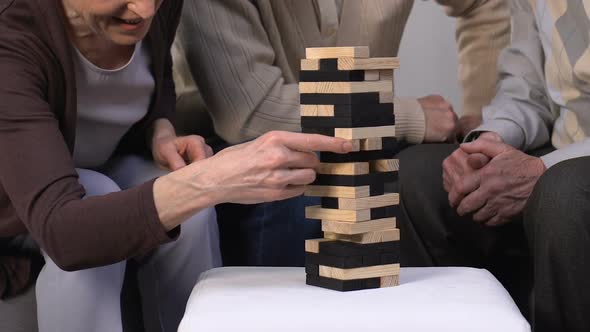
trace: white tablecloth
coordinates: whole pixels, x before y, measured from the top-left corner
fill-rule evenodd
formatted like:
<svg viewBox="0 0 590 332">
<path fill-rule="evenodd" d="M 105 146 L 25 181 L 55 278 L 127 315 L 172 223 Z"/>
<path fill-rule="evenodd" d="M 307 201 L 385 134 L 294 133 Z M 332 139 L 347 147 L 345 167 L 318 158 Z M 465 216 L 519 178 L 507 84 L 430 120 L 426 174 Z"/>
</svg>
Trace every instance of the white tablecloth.
<svg viewBox="0 0 590 332">
<path fill-rule="evenodd" d="M 354 332 L 367 331 L 414 331 L 529 332 L 530 327 L 504 288 L 488 271 L 468 268 L 402 268 L 400 287 L 377 289 L 343 293 L 305 285 L 305 273 L 303 268 L 265 268 L 245 267 L 240 268 L 220 268 L 205 272 L 192 292 L 179 332 L 240 331 L 322 331 Z"/>
</svg>

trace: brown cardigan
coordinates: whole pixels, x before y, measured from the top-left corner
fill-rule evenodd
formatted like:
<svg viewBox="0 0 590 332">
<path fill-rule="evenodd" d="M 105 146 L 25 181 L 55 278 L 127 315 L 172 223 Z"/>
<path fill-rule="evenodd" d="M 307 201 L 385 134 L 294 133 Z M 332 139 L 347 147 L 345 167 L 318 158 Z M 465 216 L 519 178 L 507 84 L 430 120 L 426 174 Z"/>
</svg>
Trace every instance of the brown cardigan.
<svg viewBox="0 0 590 332">
<path fill-rule="evenodd" d="M 77 114 L 75 74 L 72 59 L 72 46 L 67 35 L 61 0 L 0 0 L 0 237 L 9 237 L 28 232 L 57 265 L 66 270 L 74 270 L 111 264 L 147 252 L 161 244 L 174 239 L 178 232 L 167 234 L 160 223 L 153 199 L 153 181 L 135 188 L 99 197 L 84 199 L 85 191 L 79 182 L 71 156 L 74 149 Z M 156 119 L 170 117 L 175 108 L 175 98 L 170 51 L 182 9 L 182 0 L 165 0 L 158 12 L 146 40 L 151 47 L 152 70 L 156 85 L 148 115 L 130 131 L 123 140 L 119 150 L 144 149 L 147 141 L 146 136 L 150 126 Z"/>
</svg>

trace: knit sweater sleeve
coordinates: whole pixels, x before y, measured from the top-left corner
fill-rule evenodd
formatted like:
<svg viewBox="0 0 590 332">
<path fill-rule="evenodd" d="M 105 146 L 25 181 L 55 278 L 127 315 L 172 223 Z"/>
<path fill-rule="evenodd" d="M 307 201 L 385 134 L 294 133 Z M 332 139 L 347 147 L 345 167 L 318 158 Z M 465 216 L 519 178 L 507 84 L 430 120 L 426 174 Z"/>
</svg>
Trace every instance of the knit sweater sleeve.
<svg viewBox="0 0 590 332">
<path fill-rule="evenodd" d="M 186 1 L 179 36 L 185 48 L 188 64 L 212 116 L 216 131 L 222 138 L 231 143 L 236 143 L 254 138 L 271 130 L 300 131 L 299 100 L 298 84 L 286 84 L 283 73 L 275 64 L 276 56 L 256 6 L 253 2 L 245 0 L 226 1 L 208 0 L 198 1 Z"/>
<path fill-rule="evenodd" d="M 510 43 L 510 15 L 509 0 L 437 0 L 438 3 L 444 6 L 448 15 L 458 18 L 456 36 L 459 52 L 459 77 L 463 93 L 463 115 L 481 116 L 482 108 L 490 103 L 495 93 L 495 88 L 498 78 L 497 62 L 500 52 Z"/>
</svg>

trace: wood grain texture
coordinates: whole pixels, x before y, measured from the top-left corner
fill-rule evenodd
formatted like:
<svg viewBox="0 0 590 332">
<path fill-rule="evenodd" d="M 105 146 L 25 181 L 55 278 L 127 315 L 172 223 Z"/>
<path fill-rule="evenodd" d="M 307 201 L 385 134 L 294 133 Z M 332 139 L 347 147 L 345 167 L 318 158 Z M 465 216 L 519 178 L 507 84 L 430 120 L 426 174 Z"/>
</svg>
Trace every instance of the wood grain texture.
<svg viewBox="0 0 590 332">
<path fill-rule="evenodd" d="M 321 174 L 334 175 L 361 175 L 369 173 L 369 162 L 359 162 L 357 163 L 320 163 L 317 173 Z"/>
<path fill-rule="evenodd" d="M 324 242 L 333 241 L 328 239 L 323 238 L 321 239 L 310 239 L 305 241 L 305 251 L 308 252 L 315 253 L 319 253 L 320 251 L 320 243 Z"/>
<path fill-rule="evenodd" d="M 380 289 L 381 288 L 393 287 L 401 285 L 400 284 L 400 282 L 399 275 L 392 275 L 390 276 L 385 276 L 381 277 Z"/>
<path fill-rule="evenodd" d="M 399 68 L 399 58 L 395 57 L 368 58 L 341 57 L 338 60 L 338 70 L 393 70 Z"/>
<path fill-rule="evenodd" d="M 305 210 L 305 214 L 306 218 L 311 219 L 316 219 L 321 220 L 325 219 L 342 221 L 349 222 L 354 222 L 367 221 L 371 219 L 371 213 L 370 209 L 362 210 L 349 210 L 327 209 L 320 206 L 308 206 Z"/>
<path fill-rule="evenodd" d="M 306 196 L 321 197 L 333 197 L 350 198 L 354 198 L 369 197 L 371 192 L 369 186 L 352 187 L 338 186 L 319 186 L 311 185 L 306 188 L 305 194 Z"/>
<path fill-rule="evenodd" d="M 346 222 L 330 220 L 322 220 L 322 231 L 332 233 L 348 235 L 358 234 L 392 229 L 396 228 L 396 218 L 385 218 L 381 219 L 359 222 Z"/>
<path fill-rule="evenodd" d="M 300 115 L 303 116 L 310 116 L 327 117 L 331 117 L 335 116 L 334 107 L 334 105 L 300 105 Z"/>
<path fill-rule="evenodd" d="M 369 47 L 365 46 L 357 46 L 353 47 L 328 47 L 306 48 L 306 59 L 329 59 L 346 57 L 355 58 L 369 58 L 370 54 Z"/>
<path fill-rule="evenodd" d="M 321 277 L 331 278 L 341 280 L 350 280 L 372 278 L 378 277 L 382 277 L 394 275 L 399 275 L 400 269 L 400 264 L 391 264 L 387 265 L 379 265 L 375 266 L 358 268 L 350 269 L 341 269 L 319 265 L 319 273 Z"/>
<path fill-rule="evenodd" d="M 320 70 L 320 63 L 318 59 L 302 59 L 300 65 L 300 69 L 303 71 L 316 71 Z"/>
<path fill-rule="evenodd" d="M 394 80 L 394 71 L 392 70 L 380 70 L 379 73 L 379 80 L 395 81 Z"/>
<path fill-rule="evenodd" d="M 397 159 L 381 159 L 383 160 L 378 160 L 370 161 L 370 171 L 373 172 L 388 172 L 399 171 L 399 160 Z"/>
<path fill-rule="evenodd" d="M 340 234 L 328 232 L 324 232 L 324 237 L 327 239 L 352 242 L 363 244 L 379 243 L 384 242 L 395 241 L 399 241 L 400 237 L 399 229 L 389 229 L 391 230 L 386 230 L 370 232 L 358 234 L 349 235 L 345 234 Z"/>
<path fill-rule="evenodd" d="M 379 138 L 384 137 L 395 137 L 395 125 L 393 126 L 365 127 L 355 128 L 335 128 L 335 137 L 337 137 L 351 140 L 354 139 Z"/>
<path fill-rule="evenodd" d="M 375 70 L 366 70 L 364 73 L 364 77 L 365 81 L 372 81 L 387 80 L 391 81 L 393 79 L 382 79 L 381 71 Z"/>
<path fill-rule="evenodd" d="M 379 150 L 383 149 L 382 138 L 368 138 L 366 139 L 361 139 L 359 144 L 361 152 L 362 151 L 372 151 Z"/>
<path fill-rule="evenodd" d="M 362 93 L 375 92 L 392 92 L 393 88 L 392 81 L 382 81 L 380 80 L 376 81 L 352 82 L 299 82 L 299 93 L 312 93 L 327 94 L 331 93 L 336 94 Z"/>
<path fill-rule="evenodd" d="M 399 205 L 400 199 L 399 193 L 388 193 L 388 194 L 377 196 L 356 199 L 342 198 L 338 198 L 338 208 L 345 210 L 359 210 L 375 208 L 394 205 Z"/>
</svg>

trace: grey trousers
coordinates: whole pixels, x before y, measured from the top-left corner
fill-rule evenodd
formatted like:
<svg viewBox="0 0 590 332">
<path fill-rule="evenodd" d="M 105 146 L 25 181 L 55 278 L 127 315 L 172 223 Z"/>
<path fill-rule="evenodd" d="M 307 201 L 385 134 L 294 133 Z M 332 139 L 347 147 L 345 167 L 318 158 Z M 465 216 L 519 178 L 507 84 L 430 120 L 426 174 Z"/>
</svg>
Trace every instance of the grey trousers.
<svg viewBox="0 0 590 332">
<path fill-rule="evenodd" d="M 470 266 L 488 269 L 501 281 L 515 299 L 524 314 L 528 316 L 535 332 L 572 331 L 590 331 L 590 317 L 587 312 L 590 307 L 590 212 L 590 157 L 569 160 L 553 166 L 540 178 L 528 200 L 522 216 L 514 218 L 512 222 L 500 227 L 487 227 L 474 222 L 470 216 L 459 217 L 449 205 L 447 195 L 442 186 L 442 161 L 456 149 L 457 145 L 421 145 L 400 153 L 400 192 L 404 215 L 400 220 L 402 255 L 402 264 L 408 266 Z M 533 155 L 543 154 L 536 150 Z"/>
<path fill-rule="evenodd" d="M 138 275 L 146 331 L 160 331 L 169 332 L 176 331 L 184 313 L 186 302 L 200 274 L 207 270 L 221 265 L 215 209 L 209 208 L 192 217 L 182 225 L 182 232 L 177 241 L 163 245 L 145 257 L 132 258 L 139 264 Z M 107 266 L 73 272 L 65 272 L 55 265 L 45 254 L 46 264 L 39 276 L 36 287 L 39 332 L 123 332 L 120 299 L 127 261 Z M 154 166 L 153 162 L 133 155 L 113 162 L 101 172 L 83 169 L 77 169 L 81 183 L 87 191 L 87 196 L 103 195 L 135 186 L 166 173 Z"/>
</svg>

